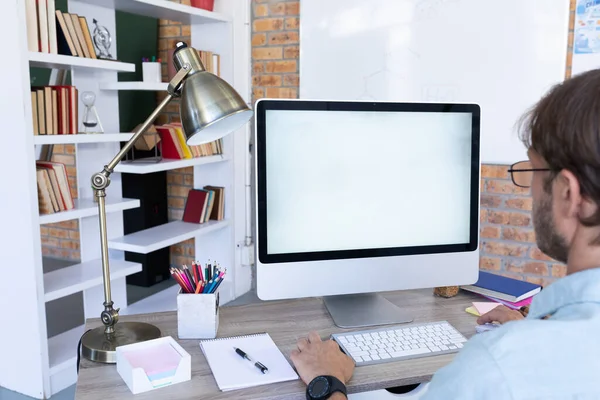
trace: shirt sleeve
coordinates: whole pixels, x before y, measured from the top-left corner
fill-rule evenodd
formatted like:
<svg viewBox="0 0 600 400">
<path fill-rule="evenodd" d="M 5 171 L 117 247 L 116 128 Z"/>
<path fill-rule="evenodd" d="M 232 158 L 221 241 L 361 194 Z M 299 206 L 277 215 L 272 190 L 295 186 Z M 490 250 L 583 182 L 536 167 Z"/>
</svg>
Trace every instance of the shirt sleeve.
<svg viewBox="0 0 600 400">
<path fill-rule="evenodd" d="M 435 373 L 425 393 L 421 400 L 454 399 L 468 400 L 491 399 L 511 399 L 512 397 L 507 383 L 498 365 L 483 342 L 476 337 L 467 342 L 452 362 Z"/>
</svg>

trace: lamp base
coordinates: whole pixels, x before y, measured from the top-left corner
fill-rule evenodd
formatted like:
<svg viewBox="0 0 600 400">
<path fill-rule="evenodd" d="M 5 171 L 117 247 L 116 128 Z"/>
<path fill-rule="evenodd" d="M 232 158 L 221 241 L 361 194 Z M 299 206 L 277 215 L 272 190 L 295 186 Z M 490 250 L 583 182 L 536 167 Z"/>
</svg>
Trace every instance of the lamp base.
<svg viewBox="0 0 600 400">
<path fill-rule="evenodd" d="M 84 334 L 81 340 L 82 348 L 82 356 L 87 359 L 95 362 L 108 363 L 116 363 L 116 347 L 140 342 L 155 339 L 161 337 L 160 329 L 150 324 L 138 322 L 120 322 L 114 326 L 115 332 L 107 336 L 104 332 L 104 326 L 93 329 Z"/>
</svg>

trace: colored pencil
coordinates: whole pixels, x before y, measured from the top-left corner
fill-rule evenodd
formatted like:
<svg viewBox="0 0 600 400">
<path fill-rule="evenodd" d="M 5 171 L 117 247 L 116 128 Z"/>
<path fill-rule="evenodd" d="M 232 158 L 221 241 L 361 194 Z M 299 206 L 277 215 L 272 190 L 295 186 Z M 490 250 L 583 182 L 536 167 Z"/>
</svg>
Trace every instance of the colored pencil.
<svg viewBox="0 0 600 400">
<path fill-rule="evenodd" d="M 214 286 L 209 293 L 215 293 L 219 286 L 223 281 L 223 279 L 221 279 L 217 282 L 216 286 L 215 284 Z"/>
</svg>

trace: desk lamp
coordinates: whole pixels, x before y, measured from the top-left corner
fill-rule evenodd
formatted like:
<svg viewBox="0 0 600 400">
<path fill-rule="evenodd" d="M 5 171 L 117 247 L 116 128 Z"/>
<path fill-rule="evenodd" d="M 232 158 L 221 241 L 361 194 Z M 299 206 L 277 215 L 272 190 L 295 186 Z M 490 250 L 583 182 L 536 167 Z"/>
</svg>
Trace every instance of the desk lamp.
<svg viewBox="0 0 600 400">
<path fill-rule="evenodd" d="M 101 250 L 104 292 L 104 310 L 100 315 L 103 325 L 85 333 L 81 340 L 83 357 L 96 362 L 116 363 L 116 347 L 161 337 L 161 331 L 154 325 L 140 322 L 123 322 L 118 324 L 119 309 L 114 309 L 111 297 L 111 287 L 108 254 L 107 228 L 105 202 L 106 190 L 110 183 L 110 176 L 116 167 L 137 140 L 148 128 L 173 98 L 181 97 L 180 112 L 182 126 L 188 145 L 198 145 L 220 139 L 245 124 L 253 114 L 241 96 L 224 80 L 206 71 L 197 51 L 182 42 L 178 42 L 174 51 L 173 59 L 177 72 L 168 85 L 168 94 L 143 124 L 139 126 L 131 138 L 102 170 L 92 176 L 91 183 L 98 201 Z"/>
</svg>

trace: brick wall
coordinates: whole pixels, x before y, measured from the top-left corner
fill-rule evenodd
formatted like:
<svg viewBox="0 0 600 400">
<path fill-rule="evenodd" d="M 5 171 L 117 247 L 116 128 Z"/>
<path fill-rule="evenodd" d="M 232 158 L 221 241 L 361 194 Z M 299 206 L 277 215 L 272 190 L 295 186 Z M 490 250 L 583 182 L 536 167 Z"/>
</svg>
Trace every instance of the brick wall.
<svg viewBox="0 0 600 400">
<path fill-rule="evenodd" d="M 182 219 L 185 202 L 189 190 L 193 188 L 193 167 L 167 171 L 167 177 L 168 215 L 169 221 Z M 158 56 L 162 62 L 163 81 L 167 81 L 171 78 L 168 73 L 168 53 L 172 53 L 176 42 L 182 40 L 193 46 L 191 42 L 191 29 L 189 25 L 183 25 L 177 21 L 159 20 Z M 194 238 L 170 247 L 171 263 L 176 265 L 189 264 L 194 261 L 195 245 Z M 161 124 L 175 122 L 179 122 L 179 99 L 174 99 L 167 107 L 166 111 L 159 116 L 156 123 Z M 173 0 L 173 2 L 190 5 L 190 0 Z M 157 102 L 164 98 L 165 93 L 159 93 L 157 97 Z"/>
<path fill-rule="evenodd" d="M 40 229 L 41 233 L 42 251 L 43 256 L 72 260 L 80 260 L 79 220 L 75 219 L 58 223 L 41 225 Z M 52 161 L 64 163 L 66 166 L 72 197 L 77 199 L 77 180 L 75 160 L 75 145 L 55 145 L 53 153 Z"/>
<path fill-rule="evenodd" d="M 261 97 L 280 98 L 297 98 L 299 89 L 299 1 L 265 0 L 252 0 L 252 72 L 253 102 Z"/>
</svg>

